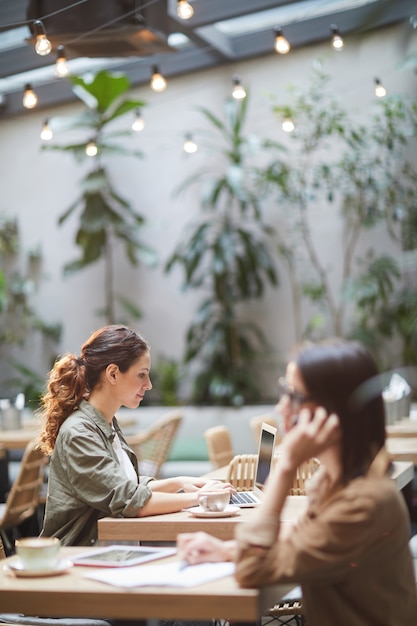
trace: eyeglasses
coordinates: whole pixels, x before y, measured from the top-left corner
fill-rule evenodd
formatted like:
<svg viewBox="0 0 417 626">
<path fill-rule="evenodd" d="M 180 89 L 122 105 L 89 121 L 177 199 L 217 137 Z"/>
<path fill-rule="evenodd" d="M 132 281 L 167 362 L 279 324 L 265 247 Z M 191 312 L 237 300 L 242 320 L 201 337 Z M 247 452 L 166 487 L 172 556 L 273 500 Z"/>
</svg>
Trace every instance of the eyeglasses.
<svg viewBox="0 0 417 626">
<path fill-rule="evenodd" d="M 295 407 L 299 407 L 311 399 L 310 397 L 296 390 L 291 386 L 289 385 L 284 377 L 280 377 L 278 380 L 279 397 L 281 398 L 284 394 L 288 397 L 291 403 Z"/>
</svg>

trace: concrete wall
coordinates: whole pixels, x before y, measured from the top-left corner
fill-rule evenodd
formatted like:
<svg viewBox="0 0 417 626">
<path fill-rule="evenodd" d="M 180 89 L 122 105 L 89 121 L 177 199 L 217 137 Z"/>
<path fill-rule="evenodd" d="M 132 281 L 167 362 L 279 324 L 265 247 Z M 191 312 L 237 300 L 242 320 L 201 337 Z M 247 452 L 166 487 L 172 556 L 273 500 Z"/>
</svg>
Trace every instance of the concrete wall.
<svg viewBox="0 0 417 626">
<path fill-rule="evenodd" d="M 157 269 L 131 269 L 121 256 L 116 267 L 118 290 L 127 294 L 145 311 L 139 329 L 151 343 L 154 359 L 160 354 L 179 359 L 183 353 L 185 332 L 200 299 L 199 294 L 181 292 L 182 275 L 178 270 L 166 276 L 162 269 L 184 229 L 198 209 L 198 189 L 178 198 L 172 192 L 186 176 L 203 165 L 207 157 L 201 150 L 191 157 L 182 152 L 184 133 L 202 130 L 206 123 L 194 107 L 203 105 L 221 116 L 225 97 L 230 94 L 232 74 L 238 73 L 250 91 L 247 131 L 284 142 L 288 140 L 271 110 L 273 103 L 290 103 L 289 83 L 301 86 L 308 81 L 313 62 L 320 57 L 332 79 L 335 92 L 362 122 L 374 104 L 373 80 L 377 75 L 390 92 L 407 94 L 416 99 L 417 81 L 414 71 L 399 69 L 406 55 L 417 48 L 416 35 L 405 42 L 403 26 L 397 26 L 374 33 L 347 38 L 344 52 L 336 53 L 325 43 L 293 51 L 286 58 L 273 54 L 245 62 L 171 79 L 165 93 L 155 94 L 147 85 L 134 89 L 131 94 L 148 102 L 143 112 L 147 127 L 132 140 L 146 154 L 144 159 L 113 158 L 109 166 L 116 187 L 148 220 L 141 237 L 158 251 L 161 263 Z M 103 304 L 103 268 L 100 264 L 65 280 L 62 275 L 62 266 L 78 254 L 73 243 L 76 219 L 59 228 L 56 220 L 76 197 L 83 167 L 75 163 L 68 154 L 41 152 L 39 134 L 44 117 L 72 115 L 82 106 L 77 103 L 43 111 L 26 112 L 16 118 L 0 122 L 0 213 L 18 216 L 25 250 L 40 243 L 43 251 L 45 279 L 33 301 L 41 316 L 51 321 L 63 321 L 64 332 L 60 350 L 79 352 L 80 345 L 103 321 L 94 314 Z M 249 304 L 244 315 L 257 319 L 275 350 L 275 363 L 271 372 L 271 386 L 295 338 L 286 274 L 281 270 L 281 286 L 275 290 L 270 289 L 263 301 Z M 334 214 L 318 220 L 315 235 L 323 239 L 321 254 L 330 267 L 336 262 L 339 245 L 340 222 L 336 209 Z M 24 355 L 28 363 L 43 368 L 39 345 L 33 345 Z M 264 209 L 273 217 L 276 207 L 271 200 Z M 67 134 L 55 137 L 56 143 L 69 141 Z M 383 247 L 388 244 L 382 239 L 375 244 Z"/>
</svg>

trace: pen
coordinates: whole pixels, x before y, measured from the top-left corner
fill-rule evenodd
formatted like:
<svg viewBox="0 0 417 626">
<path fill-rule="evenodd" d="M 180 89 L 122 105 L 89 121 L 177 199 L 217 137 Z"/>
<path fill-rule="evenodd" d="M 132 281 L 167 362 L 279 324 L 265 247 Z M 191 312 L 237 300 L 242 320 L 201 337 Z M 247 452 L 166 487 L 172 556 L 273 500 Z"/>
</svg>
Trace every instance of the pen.
<svg viewBox="0 0 417 626">
<path fill-rule="evenodd" d="M 189 566 L 189 563 L 186 561 L 182 561 L 179 563 L 178 570 L 181 571 L 185 569 Z"/>
</svg>

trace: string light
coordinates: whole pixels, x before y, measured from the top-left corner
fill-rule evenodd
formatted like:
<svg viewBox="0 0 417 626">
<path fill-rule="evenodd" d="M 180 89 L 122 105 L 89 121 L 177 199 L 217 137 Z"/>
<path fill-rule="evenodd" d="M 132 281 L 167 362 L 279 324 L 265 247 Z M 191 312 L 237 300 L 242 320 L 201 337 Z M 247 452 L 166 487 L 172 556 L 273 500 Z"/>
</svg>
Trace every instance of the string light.
<svg viewBox="0 0 417 626">
<path fill-rule="evenodd" d="M 167 86 L 167 82 L 165 78 L 159 73 L 159 69 L 158 66 L 154 65 L 152 69 L 152 75 L 151 82 L 150 84 L 152 89 L 157 92 L 161 92 L 165 90 Z"/>
<path fill-rule="evenodd" d="M 43 24 L 41 20 L 35 20 L 33 24 L 36 37 L 35 48 L 36 53 L 41 56 L 45 56 L 51 53 L 52 48 L 52 44 L 46 36 L 45 30 Z"/>
<path fill-rule="evenodd" d="M 339 51 L 343 48 L 344 44 L 344 42 L 342 38 L 339 30 L 337 26 L 333 24 L 330 28 L 332 33 L 331 45 L 335 50 Z"/>
<path fill-rule="evenodd" d="M 383 98 L 386 94 L 387 93 L 385 88 L 382 84 L 380 80 L 377 78 L 375 78 L 375 93 L 376 97 L 381 98 Z"/>
<path fill-rule="evenodd" d="M 274 30 L 275 34 L 275 38 L 274 47 L 275 51 L 279 54 L 286 54 L 290 51 L 291 47 L 288 41 L 283 34 L 282 29 L 276 27 Z"/>
<path fill-rule="evenodd" d="M 26 84 L 24 90 L 23 100 L 22 102 L 24 107 L 28 109 L 32 109 L 36 106 L 38 102 L 38 98 L 36 94 L 33 90 L 31 84 L 27 83 L 29 84 Z"/>
<path fill-rule="evenodd" d="M 135 113 L 135 117 L 131 127 L 134 131 L 138 132 L 144 129 L 145 124 L 143 119 L 141 115 L 140 109 L 137 109 Z"/>
<path fill-rule="evenodd" d="M 69 72 L 67 61 L 63 45 L 59 45 L 57 49 L 57 57 L 55 67 L 55 75 L 62 78 L 67 76 Z"/>
<path fill-rule="evenodd" d="M 93 139 L 88 142 L 88 143 L 85 150 L 87 156 L 93 157 L 97 155 L 98 151 L 97 145 L 96 144 L 94 140 Z"/>
<path fill-rule="evenodd" d="M 177 5 L 177 15 L 182 19 L 186 20 L 191 18 L 194 14 L 194 10 L 190 3 L 186 0 L 178 0 Z"/>
<path fill-rule="evenodd" d="M 185 138 L 185 141 L 183 145 L 183 149 L 186 153 L 191 154 L 195 153 L 198 149 L 198 147 L 193 138 L 191 134 L 187 134 Z"/>
<path fill-rule="evenodd" d="M 49 125 L 49 121 L 47 118 L 44 122 L 40 135 L 41 140 L 46 141 L 50 141 L 53 137 L 53 133 Z"/>
<path fill-rule="evenodd" d="M 237 75 L 235 75 L 232 80 L 233 80 L 233 88 L 232 95 L 236 100 L 240 100 L 245 98 L 246 96 L 246 92 L 241 83 L 240 77 Z"/>
<path fill-rule="evenodd" d="M 294 131 L 295 127 L 294 123 L 291 117 L 287 116 L 289 117 L 285 117 L 282 123 L 282 130 L 285 132 L 289 133 L 293 131 Z"/>
</svg>

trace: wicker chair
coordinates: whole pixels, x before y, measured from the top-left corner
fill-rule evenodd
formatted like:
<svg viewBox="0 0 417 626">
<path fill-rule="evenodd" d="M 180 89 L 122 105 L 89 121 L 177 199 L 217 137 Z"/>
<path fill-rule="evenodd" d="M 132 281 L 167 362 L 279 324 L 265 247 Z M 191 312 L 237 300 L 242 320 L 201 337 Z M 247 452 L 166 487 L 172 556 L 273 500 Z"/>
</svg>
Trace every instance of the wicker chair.
<svg viewBox="0 0 417 626">
<path fill-rule="evenodd" d="M 148 429 L 126 437 L 128 443 L 135 453 L 137 455 L 140 473 L 147 476 L 152 476 L 158 479 L 163 464 L 166 460 L 175 437 L 182 420 L 180 412 L 176 411 L 172 411 L 165 414 Z"/>
<path fill-rule="evenodd" d="M 43 454 L 37 446 L 37 439 L 33 439 L 26 447 L 21 463 L 19 473 L 7 497 L 6 502 L 0 504 L 0 535 L 8 552 L 12 552 L 12 546 L 7 531 L 14 530 L 22 523 L 36 514 L 40 503 L 40 495 L 42 486 L 44 481 L 45 469 L 49 461 L 48 457 Z"/>
<path fill-rule="evenodd" d="M 239 491 L 251 490 L 254 486 L 257 461 L 257 454 L 241 454 L 233 457 L 229 464 L 228 469 L 227 480 Z M 320 466 L 320 460 L 313 458 L 306 461 L 297 469 L 297 473 L 292 487 L 289 492 L 289 495 L 305 495 L 306 491 L 306 483 L 317 470 Z M 275 456 L 274 462 L 279 462 L 279 456 Z"/>
<path fill-rule="evenodd" d="M 230 432 L 226 426 L 216 426 L 205 430 L 204 435 L 208 449 L 209 459 L 212 465 L 213 469 L 226 466 L 232 459 L 234 455 Z"/>
</svg>

